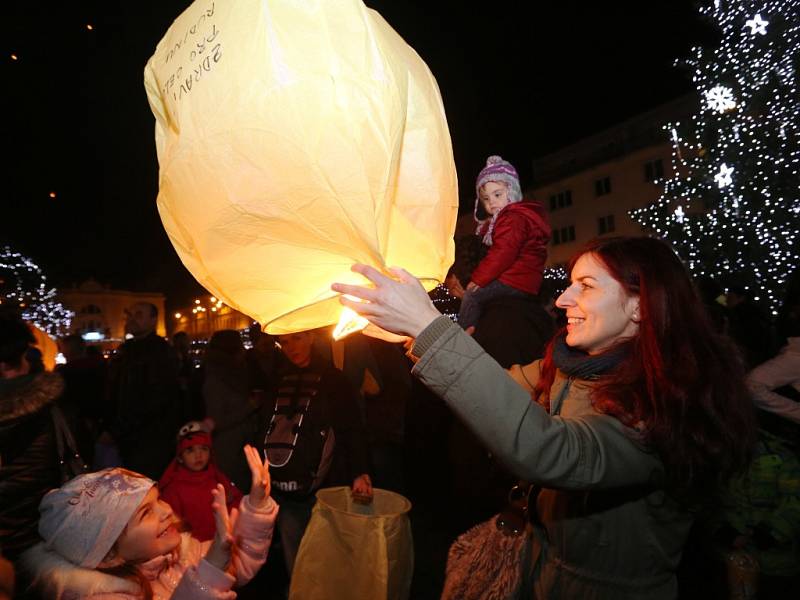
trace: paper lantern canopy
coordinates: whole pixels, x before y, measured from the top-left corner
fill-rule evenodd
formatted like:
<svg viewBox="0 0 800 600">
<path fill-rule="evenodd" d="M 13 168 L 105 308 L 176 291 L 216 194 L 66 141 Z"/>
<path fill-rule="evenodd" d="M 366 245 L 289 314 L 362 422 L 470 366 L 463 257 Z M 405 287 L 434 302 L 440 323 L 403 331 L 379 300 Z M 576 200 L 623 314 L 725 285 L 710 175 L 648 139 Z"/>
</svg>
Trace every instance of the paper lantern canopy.
<svg viewBox="0 0 800 600">
<path fill-rule="evenodd" d="M 160 171 L 158 205 L 163 224 L 183 263 L 210 293 L 264 325 L 267 332 L 281 334 L 335 324 L 343 309 L 329 286 L 333 281 L 363 283 L 363 279 L 349 270 L 353 263 L 404 267 L 430 288 L 443 279 L 453 259 L 453 234 L 457 212 L 457 185 L 450 138 L 436 81 L 422 60 L 377 13 L 355 0 L 238 0 L 234 2 L 195 1 L 171 26 L 145 67 L 147 97 L 156 118 L 156 142 Z"/>
</svg>

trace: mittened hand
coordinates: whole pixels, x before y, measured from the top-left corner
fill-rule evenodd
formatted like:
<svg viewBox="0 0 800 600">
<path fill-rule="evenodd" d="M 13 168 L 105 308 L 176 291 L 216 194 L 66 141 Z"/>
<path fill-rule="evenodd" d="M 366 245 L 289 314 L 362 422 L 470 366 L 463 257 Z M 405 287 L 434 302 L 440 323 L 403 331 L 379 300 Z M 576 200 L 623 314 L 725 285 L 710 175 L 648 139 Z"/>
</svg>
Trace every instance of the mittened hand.
<svg viewBox="0 0 800 600">
<path fill-rule="evenodd" d="M 249 496 L 249 500 L 252 506 L 257 509 L 265 509 L 269 501 L 271 489 L 271 480 L 269 472 L 269 465 L 268 461 L 262 462 L 260 453 L 253 446 L 247 445 L 244 448 L 244 452 L 251 471 L 251 488 Z"/>
</svg>

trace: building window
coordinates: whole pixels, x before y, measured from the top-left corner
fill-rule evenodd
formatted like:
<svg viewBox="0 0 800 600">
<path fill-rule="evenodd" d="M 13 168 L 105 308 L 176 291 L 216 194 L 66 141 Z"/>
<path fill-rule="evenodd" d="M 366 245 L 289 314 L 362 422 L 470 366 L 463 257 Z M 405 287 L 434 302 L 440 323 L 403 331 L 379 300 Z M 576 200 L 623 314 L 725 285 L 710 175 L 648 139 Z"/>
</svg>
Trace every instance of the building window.
<svg viewBox="0 0 800 600">
<path fill-rule="evenodd" d="M 553 230 L 552 241 L 552 245 L 557 245 L 567 243 L 575 240 L 575 229 L 573 225 L 562 227 L 562 228 Z"/>
<path fill-rule="evenodd" d="M 654 182 L 663 178 L 663 163 L 661 159 L 658 159 L 646 162 L 644 166 L 645 174 L 645 181 L 650 182 Z"/>
<path fill-rule="evenodd" d="M 602 217 L 598 218 L 598 234 L 601 235 L 615 231 L 614 215 L 609 215 Z"/>
<path fill-rule="evenodd" d="M 596 196 L 600 196 L 605 195 L 610 193 L 611 191 L 610 177 L 605 177 L 595 181 L 595 192 Z"/>
<path fill-rule="evenodd" d="M 562 208 L 568 207 L 572 205 L 571 190 L 564 190 L 557 194 L 551 195 L 549 199 L 550 209 L 552 211 Z"/>
</svg>

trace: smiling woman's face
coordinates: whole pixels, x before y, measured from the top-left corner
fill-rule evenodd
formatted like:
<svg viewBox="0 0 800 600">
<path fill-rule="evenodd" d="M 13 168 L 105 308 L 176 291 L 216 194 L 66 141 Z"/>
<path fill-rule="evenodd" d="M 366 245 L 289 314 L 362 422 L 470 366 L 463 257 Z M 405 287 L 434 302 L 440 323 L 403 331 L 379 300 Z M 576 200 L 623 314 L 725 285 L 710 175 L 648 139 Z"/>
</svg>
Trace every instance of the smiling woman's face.
<svg viewBox="0 0 800 600">
<path fill-rule="evenodd" d="M 126 561 L 141 562 L 172 552 L 180 543 L 180 534 L 176 527 L 176 519 L 170 506 L 165 502 L 160 500 L 157 488 L 153 487 L 149 491 L 135 513 L 131 518 L 116 544 L 116 555 Z"/>
<path fill-rule="evenodd" d="M 613 278 L 599 259 L 591 253 L 583 254 L 576 262 L 571 273 L 571 284 L 555 302 L 558 307 L 565 310 L 568 324 L 566 341 L 568 345 L 585 351 L 589 354 L 601 353 L 619 341 L 635 336 L 638 332 L 639 310 L 639 297 L 627 294 L 621 284 Z"/>
</svg>

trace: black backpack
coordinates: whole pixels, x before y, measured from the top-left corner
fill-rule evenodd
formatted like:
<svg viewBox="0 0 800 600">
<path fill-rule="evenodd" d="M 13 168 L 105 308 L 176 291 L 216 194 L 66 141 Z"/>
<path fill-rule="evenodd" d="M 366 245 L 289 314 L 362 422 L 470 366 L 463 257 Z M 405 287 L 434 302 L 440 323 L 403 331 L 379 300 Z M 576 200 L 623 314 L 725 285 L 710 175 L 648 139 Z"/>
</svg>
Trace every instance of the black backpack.
<svg viewBox="0 0 800 600">
<path fill-rule="evenodd" d="M 283 495 L 299 497 L 307 496 L 318 489 L 330 470 L 335 442 L 334 430 L 326 423 L 322 422 L 325 406 L 325 393 L 321 386 L 322 377 L 318 372 L 289 373 L 282 377 L 276 395 L 273 412 L 266 430 L 263 446 L 264 455 L 269 462 L 273 489 Z"/>
</svg>

